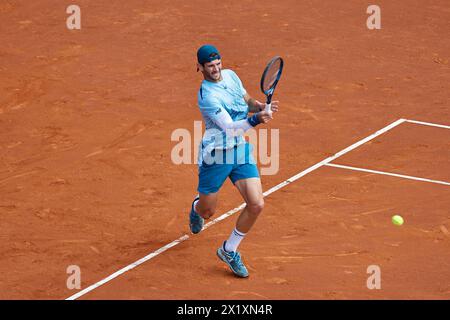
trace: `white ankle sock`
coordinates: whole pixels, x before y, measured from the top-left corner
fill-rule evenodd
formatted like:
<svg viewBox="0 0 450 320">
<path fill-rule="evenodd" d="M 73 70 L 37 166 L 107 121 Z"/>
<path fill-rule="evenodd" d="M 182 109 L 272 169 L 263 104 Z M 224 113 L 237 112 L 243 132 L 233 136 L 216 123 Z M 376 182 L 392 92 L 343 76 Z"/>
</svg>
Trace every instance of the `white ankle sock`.
<svg viewBox="0 0 450 320">
<path fill-rule="evenodd" d="M 225 243 L 224 248 L 225 251 L 229 252 L 233 252 L 237 251 L 237 249 L 241 241 L 242 241 L 246 234 L 239 231 L 235 228 L 234 229 L 229 238 Z"/>
</svg>

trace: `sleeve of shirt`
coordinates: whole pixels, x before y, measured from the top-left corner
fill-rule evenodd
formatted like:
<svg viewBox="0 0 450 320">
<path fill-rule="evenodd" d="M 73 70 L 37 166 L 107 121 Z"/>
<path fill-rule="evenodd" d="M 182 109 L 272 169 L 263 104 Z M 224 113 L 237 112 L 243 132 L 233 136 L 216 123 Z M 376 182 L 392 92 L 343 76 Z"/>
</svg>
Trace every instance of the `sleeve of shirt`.
<svg viewBox="0 0 450 320">
<path fill-rule="evenodd" d="M 213 97 L 209 97 L 206 102 L 202 105 L 201 110 L 203 117 L 211 119 L 221 130 L 226 131 L 227 135 L 236 136 L 242 135 L 246 131 L 252 127 L 248 119 L 233 121 L 229 114 L 223 106 L 219 103 L 218 99 Z"/>
<path fill-rule="evenodd" d="M 203 117 L 211 120 L 215 122 L 215 124 L 220 113 L 227 112 L 223 107 L 220 102 L 216 97 L 212 96 L 209 96 L 203 100 L 200 106 L 200 110 L 202 114 Z"/>
</svg>

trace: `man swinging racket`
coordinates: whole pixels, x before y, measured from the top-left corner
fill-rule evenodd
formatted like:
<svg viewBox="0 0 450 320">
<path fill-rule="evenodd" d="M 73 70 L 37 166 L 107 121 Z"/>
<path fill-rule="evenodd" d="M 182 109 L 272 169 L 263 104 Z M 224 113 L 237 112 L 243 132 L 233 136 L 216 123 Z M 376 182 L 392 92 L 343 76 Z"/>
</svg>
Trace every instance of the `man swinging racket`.
<svg viewBox="0 0 450 320">
<path fill-rule="evenodd" d="M 248 277 L 248 272 L 237 249 L 240 243 L 252 227 L 263 209 L 264 202 L 259 172 L 252 154 L 252 147 L 243 137 L 244 132 L 260 124 L 269 122 L 272 118 L 272 112 L 278 112 L 278 101 L 270 102 L 273 90 L 267 103 L 258 102 L 246 92 L 240 79 L 232 70 L 222 69 L 221 56 L 218 50 L 212 45 L 203 45 L 197 52 L 198 68 L 202 73 L 204 78 L 198 93 L 198 104 L 205 123 L 206 130 L 202 140 L 199 152 L 199 171 L 198 194 L 192 204 L 189 219 L 190 231 L 195 234 L 199 233 L 203 228 L 204 220 L 214 215 L 217 203 L 218 191 L 228 177 L 239 191 L 245 201 L 246 205 L 237 220 L 236 225 L 229 237 L 217 251 L 218 257 L 227 264 L 237 277 Z M 262 80 L 261 86 L 266 81 L 277 83 L 280 75 L 266 75 L 267 80 Z M 254 114 L 248 117 L 249 112 Z"/>
</svg>

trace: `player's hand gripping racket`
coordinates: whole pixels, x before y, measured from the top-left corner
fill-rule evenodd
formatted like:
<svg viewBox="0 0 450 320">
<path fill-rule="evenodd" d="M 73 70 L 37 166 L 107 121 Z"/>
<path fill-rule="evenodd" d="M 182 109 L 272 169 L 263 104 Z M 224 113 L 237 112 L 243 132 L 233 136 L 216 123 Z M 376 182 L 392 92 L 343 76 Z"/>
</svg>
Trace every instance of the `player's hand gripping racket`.
<svg viewBox="0 0 450 320">
<path fill-rule="evenodd" d="M 262 75 L 261 82 L 261 88 L 262 92 L 266 95 L 267 99 L 266 100 L 265 110 L 272 116 L 271 103 L 273 94 L 276 87 L 278 83 L 282 73 L 284 63 L 282 57 L 276 56 L 270 60 L 265 69 Z"/>
</svg>

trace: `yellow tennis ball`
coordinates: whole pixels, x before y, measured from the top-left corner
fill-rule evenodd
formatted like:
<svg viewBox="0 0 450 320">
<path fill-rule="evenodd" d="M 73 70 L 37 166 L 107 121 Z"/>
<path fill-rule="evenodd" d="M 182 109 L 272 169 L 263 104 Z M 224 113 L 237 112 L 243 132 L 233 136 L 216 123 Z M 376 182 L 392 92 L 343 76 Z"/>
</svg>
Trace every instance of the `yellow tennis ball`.
<svg viewBox="0 0 450 320">
<path fill-rule="evenodd" d="M 404 219 L 399 215 L 394 215 L 392 218 L 392 223 L 395 225 L 400 226 L 404 223 Z"/>
</svg>

